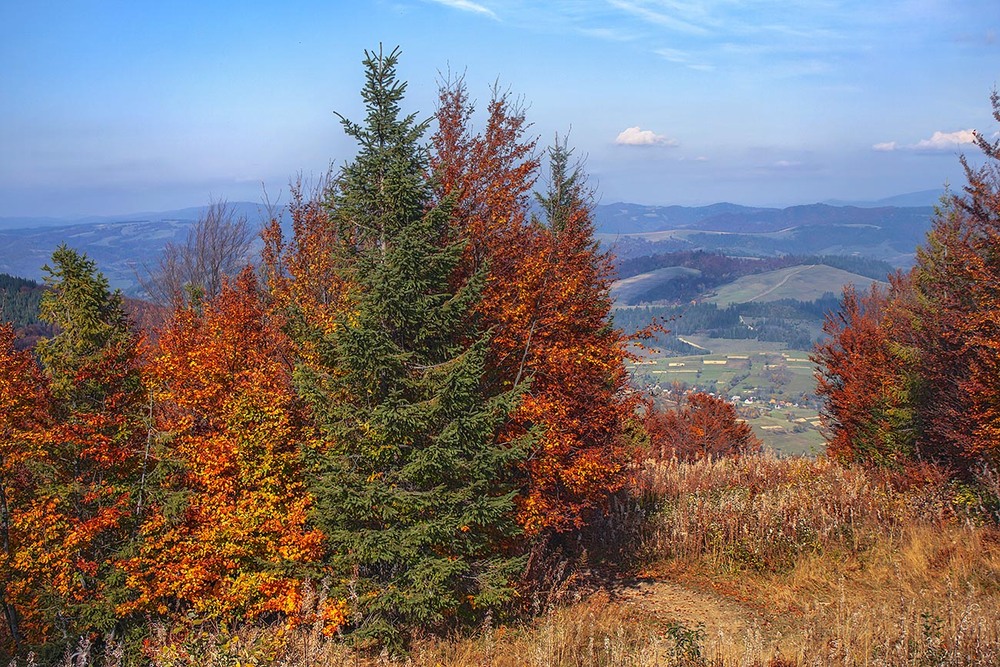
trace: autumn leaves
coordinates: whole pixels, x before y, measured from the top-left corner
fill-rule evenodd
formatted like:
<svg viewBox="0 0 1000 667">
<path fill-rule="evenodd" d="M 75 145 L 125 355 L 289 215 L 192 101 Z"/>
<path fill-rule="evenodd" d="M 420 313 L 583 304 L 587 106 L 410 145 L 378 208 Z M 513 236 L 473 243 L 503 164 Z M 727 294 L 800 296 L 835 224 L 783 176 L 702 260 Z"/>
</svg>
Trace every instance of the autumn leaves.
<svg viewBox="0 0 1000 667">
<path fill-rule="evenodd" d="M 626 390 L 625 339 L 610 324 L 610 262 L 594 243 L 589 194 L 564 142 L 552 147 L 540 216 L 532 214 L 531 199 L 541 163 L 522 110 L 506 95 L 494 94 L 482 132 L 471 128 L 472 109 L 461 81 L 443 88 L 436 131 L 425 146 L 428 125 L 401 111 L 406 86 L 395 78 L 396 51 L 366 54 L 365 121 L 343 123 L 360 148 L 355 159 L 314 193 L 298 192 L 291 205 L 293 236 L 285 240 L 276 220 L 265 231 L 264 265 L 230 278 L 215 295 L 175 299 L 164 324 L 149 336 L 138 334 L 92 262 L 63 247 L 56 253 L 43 315 L 60 333 L 37 348 L 40 363 L 13 348 L 11 328 L 0 329 L 0 449 L 0 509 L 5 653 L 46 645 L 56 652 L 81 636 L 125 636 L 146 618 L 281 618 L 290 624 L 321 619 L 328 632 L 342 631 L 361 643 L 402 644 L 410 628 L 443 630 L 502 611 L 516 599 L 528 548 L 546 536 L 581 529 L 623 483 L 630 454 L 623 433 L 637 400 Z M 317 607 L 303 609 L 302 584 L 308 580 L 324 590 Z"/>
</svg>

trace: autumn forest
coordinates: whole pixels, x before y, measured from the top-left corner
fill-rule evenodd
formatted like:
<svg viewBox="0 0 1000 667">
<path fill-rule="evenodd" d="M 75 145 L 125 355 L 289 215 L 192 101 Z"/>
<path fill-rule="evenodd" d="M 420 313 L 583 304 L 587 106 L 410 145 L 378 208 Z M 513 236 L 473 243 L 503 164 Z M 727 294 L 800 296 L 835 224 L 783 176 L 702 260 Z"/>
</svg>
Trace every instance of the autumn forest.
<svg viewBox="0 0 1000 667">
<path fill-rule="evenodd" d="M 728 402 L 700 392 L 647 395 L 630 384 L 629 366 L 670 322 L 616 329 L 611 294 L 615 259 L 596 242 L 588 177 L 565 137 L 541 147 L 518 100 L 496 88 L 485 108 L 476 109 L 462 79 L 444 82 L 432 120 L 406 113 L 406 84 L 396 77 L 399 52 L 379 50 L 364 58 L 366 118 L 340 120 L 358 148 L 355 157 L 319 183 L 298 182 L 290 206 L 291 234 L 274 218 L 264 228 L 260 261 L 244 265 L 238 246 L 216 246 L 217 261 L 174 276 L 186 257 L 167 257 L 146 287 L 154 303 L 135 304 L 112 290 L 92 259 L 64 245 L 53 251 L 30 344 L 20 321 L 0 325 L 0 661 L 17 664 L 384 664 L 410 656 L 415 664 L 828 664 L 987 664 L 999 654 L 1000 628 L 989 612 L 1000 607 L 1000 304 L 1000 143 L 976 135 L 986 166 L 965 165 L 968 182 L 943 203 L 914 267 L 863 293 L 848 286 L 813 355 L 829 447 L 818 459 L 783 459 L 769 453 Z M 684 623 L 658 625 L 609 603 L 607 582 L 639 573 L 729 595 L 766 620 L 760 645 L 741 654 Z M 976 561 L 959 547 L 923 559 L 924 591 L 904 606 L 898 654 L 883 648 L 873 631 L 863 648 L 844 638 L 866 636 L 822 602 L 848 570 L 870 590 L 892 590 L 889 562 L 903 550 L 962 543 L 978 545 Z M 935 577 L 942 572 L 986 620 L 943 608 Z M 751 260 L 691 254 L 685 262 L 723 262 L 726 271 L 754 271 Z M 587 619 L 587 630 L 572 631 L 574 614 Z M 782 622 L 826 628 L 800 633 Z M 844 604 L 871 604 L 841 591 Z"/>
</svg>

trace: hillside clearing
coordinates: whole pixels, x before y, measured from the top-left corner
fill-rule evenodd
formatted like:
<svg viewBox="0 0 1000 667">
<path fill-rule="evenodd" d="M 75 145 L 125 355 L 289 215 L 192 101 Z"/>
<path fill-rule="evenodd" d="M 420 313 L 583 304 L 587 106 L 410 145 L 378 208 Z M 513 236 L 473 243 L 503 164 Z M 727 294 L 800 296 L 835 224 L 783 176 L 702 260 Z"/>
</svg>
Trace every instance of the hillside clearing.
<svg viewBox="0 0 1000 667">
<path fill-rule="evenodd" d="M 723 306 L 733 303 L 744 303 L 758 301 L 775 301 L 783 299 L 792 299 L 807 301 L 818 299 L 827 293 L 839 294 L 845 284 L 852 283 L 860 290 L 865 290 L 872 282 L 880 282 L 869 278 L 824 265 L 809 265 L 786 268 L 742 277 L 729 284 L 720 287 L 705 300 Z"/>
</svg>

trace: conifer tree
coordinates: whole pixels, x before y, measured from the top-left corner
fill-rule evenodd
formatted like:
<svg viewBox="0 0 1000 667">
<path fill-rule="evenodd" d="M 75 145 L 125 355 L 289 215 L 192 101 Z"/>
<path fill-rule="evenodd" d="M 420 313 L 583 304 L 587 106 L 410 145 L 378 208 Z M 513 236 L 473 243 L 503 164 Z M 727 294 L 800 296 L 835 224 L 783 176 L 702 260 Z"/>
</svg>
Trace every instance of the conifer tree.
<svg viewBox="0 0 1000 667">
<path fill-rule="evenodd" d="M 132 544 L 141 511 L 141 484 L 145 455 L 147 401 L 139 365 L 139 337 L 133 330 L 120 294 L 111 292 L 107 281 L 89 258 L 61 245 L 54 253 L 46 282 L 49 287 L 41 302 L 41 318 L 56 328 L 57 335 L 38 344 L 37 351 L 51 395 L 47 427 L 40 433 L 33 469 L 36 484 L 29 508 L 24 511 L 22 529 L 36 537 L 22 554 L 22 561 L 37 569 L 23 576 L 33 580 L 36 593 L 44 602 L 47 640 L 71 642 L 88 633 L 112 630 L 119 622 L 114 609 L 127 596 L 117 561 Z"/>
<path fill-rule="evenodd" d="M 296 372 L 299 390 L 313 408 L 321 441 L 312 454 L 317 523 L 327 535 L 331 564 L 343 594 L 352 600 L 354 612 L 349 628 L 360 641 L 404 642 L 406 628 L 443 629 L 500 607 L 513 596 L 512 584 L 523 563 L 509 551 L 519 528 L 514 517 L 514 472 L 525 448 L 518 442 L 502 442 L 498 435 L 520 396 L 517 388 L 490 394 L 483 380 L 489 338 L 477 328 L 472 312 L 481 294 L 482 278 L 456 279 L 466 242 L 454 235 L 450 201 L 433 205 L 426 150 L 419 144 L 428 124 L 399 112 L 406 85 L 396 79 L 397 50 L 387 53 L 365 53 L 366 83 L 362 93 L 368 113 L 363 125 L 343 119 L 344 130 L 359 143 L 359 153 L 335 181 L 328 205 L 338 241 L 335 251 L 346 305 L 329 328 L 294 325 L 299 344 L 316 351 L 315 359 L 303 358 Z"/>
</svg>

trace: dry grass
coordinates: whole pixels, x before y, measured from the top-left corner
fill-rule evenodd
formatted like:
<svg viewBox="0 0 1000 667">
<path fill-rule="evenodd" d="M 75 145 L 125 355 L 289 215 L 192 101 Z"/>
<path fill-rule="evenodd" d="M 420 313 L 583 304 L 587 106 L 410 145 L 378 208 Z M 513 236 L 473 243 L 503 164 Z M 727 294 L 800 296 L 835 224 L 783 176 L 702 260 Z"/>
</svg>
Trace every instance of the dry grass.
<svg viewBox="0 0 1000 667">
<path fill-rule="evenodd" d="M 759 661 L 777 654 L 802 665 L 1000 665 L 1000 532 L 982 522 L 981 504 L 966 488 L 940 480 L 899 492 L 884 480 L 858 469 L 845 469 L 824 460 L 759 457 L 686 464 L 671 462 L 646 464 L 638 484 L 646 502 L 658 505 L 643 542 L 646 559 L 663 571 L 718 588 L 765 612 L 771 623 L 763 632 L 767 646 Z"/>
<path fill-rule="evenodd" d="M 1000 531 L 985 518 L 986 508 L 968 489 L 940 479 L 903 491 L 864 470 L 845 469 L 824 460 L 782 459 L 766 456 L 692 463 L 648 462 L 637 473 L 633 500 L 620 503 L 601 531 L 610 546 L 624 535 L 640 533 L 636 567 L 645 578 L 643 597 L 622 593 L 622 583 L 539 613 L 534 620 L 517 626 L 485 626 L 466 637 L 418 639 L 406 659 L 353 653 L 339 638 L 323 636 L 320 627 L 194 626 L 179 628 L 153 624 L 141 658 L 112 645 L 106 660 L 92 661 L 84 644 L 63 664 L 150 664 L 165 667 L 232 665 L 336 666 L 631 666 L 676 665 L 789 667 L 793 665 L 1000 665 Z M 677 591 L 694 596 L 712 617 L 713 637 L 698 626 L 698 612 L 681 612 Z M 729 615 L 730 632 L 716 632 Z"/>
</svg>

